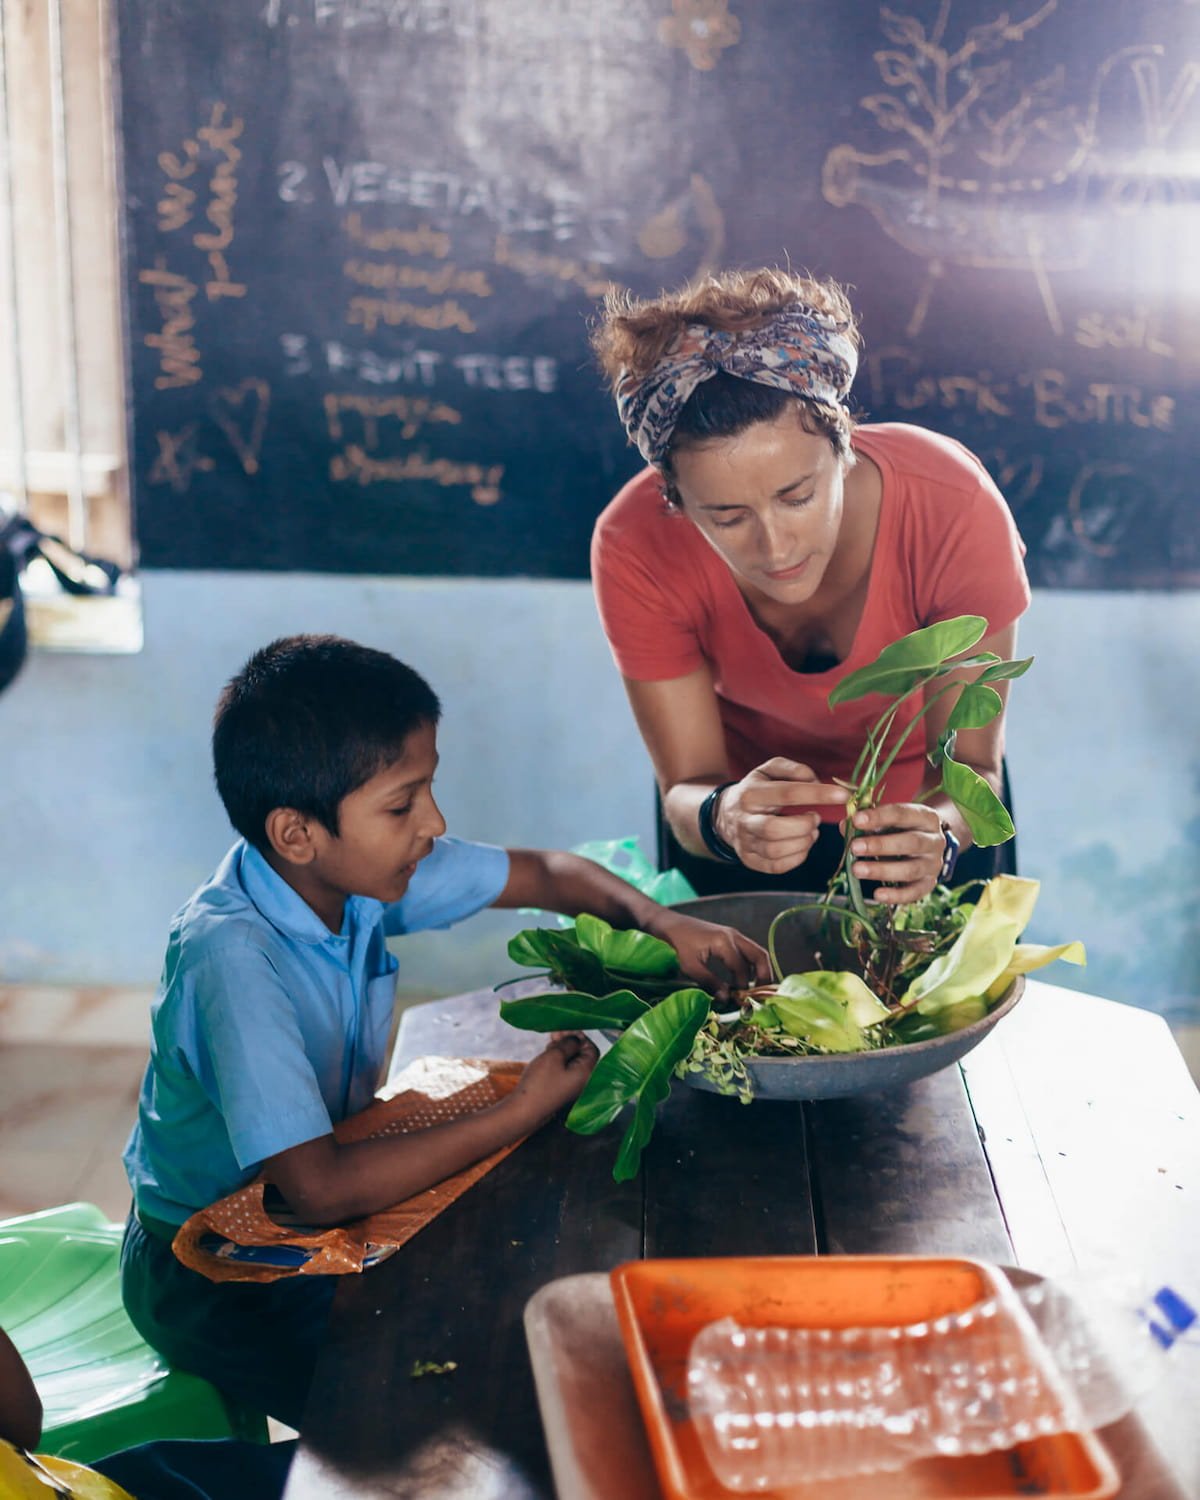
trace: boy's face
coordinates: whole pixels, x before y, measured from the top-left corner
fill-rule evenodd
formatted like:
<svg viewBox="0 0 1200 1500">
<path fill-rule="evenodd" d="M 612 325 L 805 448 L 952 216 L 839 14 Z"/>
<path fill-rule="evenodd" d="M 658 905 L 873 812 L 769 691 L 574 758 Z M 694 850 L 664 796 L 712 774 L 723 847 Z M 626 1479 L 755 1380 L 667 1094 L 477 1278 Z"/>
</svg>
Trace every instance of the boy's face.
<svg viewBox="0 0 1200 1500">
<path fill-rule="evenodd" d="M 312 830 L 316 851 L 306 875 L 330 896 L 340 898 L 357 893 L 389 904 L 402 898 L 419 861 L 431 852 L 434 840 L 445 832 L 446 824 L 432 794 L 432 782 L 438 761 L 435 725 L 425 724 L 412 731 L 404 743 L 402 756 L 341 800 L 338 813 L 339 834 L 335 837 L 322 828 Z"/>
</svg>

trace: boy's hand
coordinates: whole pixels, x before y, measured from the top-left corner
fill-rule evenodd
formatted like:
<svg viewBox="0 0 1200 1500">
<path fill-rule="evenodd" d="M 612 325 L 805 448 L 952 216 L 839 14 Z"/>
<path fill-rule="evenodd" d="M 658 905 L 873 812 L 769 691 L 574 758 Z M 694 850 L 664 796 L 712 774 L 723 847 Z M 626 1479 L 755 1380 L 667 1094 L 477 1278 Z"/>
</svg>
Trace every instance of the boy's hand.
<svg viewBox="0 0 1200 1500">
<path fill-rule="evenodd" d="M 663 908 L 645 928 L 675 948 L 682 972 L 702 987 L 714 992 L 718 998 L 728 998 L 733 989 L 746 989 L 757 983 L 769 983 L 773 977 L 769 956 L 764 948 L 732 927 L 715 924 Z"/>
<path fill-rule="evenodd" d="M 598 1048 L 582 1032 L 555 1033 L 545 1050 L 526 1065 L 520 1081 L 509 1097 L 531 1118 L 530 1128 L 535 1128 L 579 1096 L 598 1059 Z"/>
</svg>

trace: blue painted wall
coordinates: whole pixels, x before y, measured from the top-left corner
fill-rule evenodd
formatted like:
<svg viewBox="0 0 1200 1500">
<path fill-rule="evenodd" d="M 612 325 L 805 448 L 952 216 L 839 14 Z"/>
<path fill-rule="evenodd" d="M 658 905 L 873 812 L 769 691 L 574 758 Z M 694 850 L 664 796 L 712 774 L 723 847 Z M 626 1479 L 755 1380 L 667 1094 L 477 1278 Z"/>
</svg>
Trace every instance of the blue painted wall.
<svg viewBox="0 0 1200 1500">
<path fill-rule="evenodd" d="M 445 703 L 439 795 L 453 831 L 506 844 L 569 846 L 584 839 L 636 835 L 652 851 L 652 777 L 584 584 L 351 578 L 331 576 L 149 572 L 142 575 L 147 648 L 132 658 L 36 653 L 0 703 L 0 980 L 137 984 L 155 980 L 170 914 L 217 862 L 232 837 L 211 783 L 207 746 L 210 709 L 223 682 L 253 650 L 277 635 L 300 630 L 333 631 L 394 652 L 427 674 Z M 1009 738 L 1023 872 L 1044 880 L 1034 938 L 1085 940 L 1092 960 L 1084 974 L 1061 965 L 1047 976 L 1184 1019 L 1200 1019 L 1200 942 L 1194 900 L 1200 888 L 1200 699 L 1195 690 L 1194 643 L 1200 639 L 1200 594 L 1038 593 L 1023 629 L 1021 650 L 1037 654 L 1035 669 L 1015 687 Z M 449 933 L 423 935 L 402 944 L 401 989 L 425 996 L 490 983 L 511 974 L 503 939 L 520 921 L 490 912 Z"/>
</svg>

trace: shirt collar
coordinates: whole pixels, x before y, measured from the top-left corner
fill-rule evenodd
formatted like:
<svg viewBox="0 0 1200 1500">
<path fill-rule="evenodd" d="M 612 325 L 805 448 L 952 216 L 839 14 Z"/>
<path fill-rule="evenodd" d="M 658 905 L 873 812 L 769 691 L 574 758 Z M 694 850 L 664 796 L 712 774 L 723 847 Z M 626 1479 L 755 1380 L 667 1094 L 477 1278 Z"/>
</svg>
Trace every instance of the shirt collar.
<svg viewBox="0 0 1200 1500">
<path fill-rule="evenodd" d="M 307 944 L 340 944 L 353 937 L 356 929 L 364 919 L 376 916 L 382 909 L 382 904 L 371 898 L 353 895 L 346 898 L 341 934 L 333 934 L 313 909 L 270 865 L 263 854 L 251 845 L 242 840 L 237 863 L 238 878 L 246 895 L 266 921 L 292 939 Z"/>
</svg>

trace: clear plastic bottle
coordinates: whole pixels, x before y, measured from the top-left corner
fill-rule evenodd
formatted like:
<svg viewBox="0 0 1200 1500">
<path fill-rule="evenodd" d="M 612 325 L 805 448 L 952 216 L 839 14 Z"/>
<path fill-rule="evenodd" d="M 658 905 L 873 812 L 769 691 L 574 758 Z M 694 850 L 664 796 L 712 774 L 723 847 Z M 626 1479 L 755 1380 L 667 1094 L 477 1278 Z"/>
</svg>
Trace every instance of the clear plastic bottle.
<svg viewBox="0 0 1200 1500">
<path fill-rule="evenodd" d="M 1066 1287 L 1046 1281 L 1017 1292 L 1007 1291 L 958 1314 L 900 1327 L 838 1329 L 744 1328 L 729 1318 L 706 1326 L 693 1341 L 688 1368 L 688 1405 L 706 1456 L 720 1484 L 737 1493 L 896 1469 L 924 1457 L 997 1451 L 1045 1434 L 1101 1426 L 1127 1412 L 1141 1391 L 1164 1375 L 1171 1347 L 1196 1338 L 1196 1314 L 1187 1300 L 1165 1286 L 1146 1296 L 1132 1296 L 1129 1283 L 1076 1283 Z"/>
</svg>

